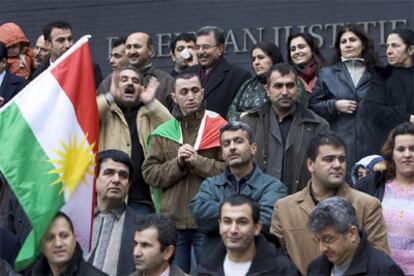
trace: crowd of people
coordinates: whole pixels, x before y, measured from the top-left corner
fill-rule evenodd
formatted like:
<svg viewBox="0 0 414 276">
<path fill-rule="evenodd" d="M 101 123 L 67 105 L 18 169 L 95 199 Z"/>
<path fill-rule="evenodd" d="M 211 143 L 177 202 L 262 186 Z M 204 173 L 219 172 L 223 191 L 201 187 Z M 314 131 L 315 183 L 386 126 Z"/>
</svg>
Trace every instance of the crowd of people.
<svg viewBox="0 0 414 276">
<path fill-rule="evenodd" d="M 99 120 L 99 152 L 97 157 L 96 198 L 90 252 L 83 252 L 77 241 L 71 218 L 59 211 L 48 227 L 39 246 L 41 254 L 35 263 L 18 273 L 13 270 L 14 259 L 32 227 L 4 176 L 0 174 L 0 275 L 186 275 L 191 273 L 209 275 L 414 275 L 414 118 L 414 32 L 409 29 L 394 29 L 387 35 L 385 66 L 378 57 L 373 38 L 359 26 L 350 24 L 340 28 L 336 36 L 333 58 L 324 57 L 309 33 L 292 33 L 286 41 L 287 56 L 283 57 L 278 46 L 266 41 L 255 43 L 250 52 L 253 75 L 225 59 L 224 31 L 214 26 L 204 26 L 195 33 L 182 33 L 172 38 L 171 46 L 172 71 L 168 73 L 156 67 L 152 61 L 155 48 L 150 35 L 144 32 L 136 32 L 113 42 L 109 62 L 113 71 L 104 78 L 97 64 L 93 64 Z M 20 27 L 14 23 L 0 24 L 0 107 L 7 103 L 73 45 L 73 31 L 69 22 L 57 21 L 45 25 L 33 48 Z"/>
</svg>

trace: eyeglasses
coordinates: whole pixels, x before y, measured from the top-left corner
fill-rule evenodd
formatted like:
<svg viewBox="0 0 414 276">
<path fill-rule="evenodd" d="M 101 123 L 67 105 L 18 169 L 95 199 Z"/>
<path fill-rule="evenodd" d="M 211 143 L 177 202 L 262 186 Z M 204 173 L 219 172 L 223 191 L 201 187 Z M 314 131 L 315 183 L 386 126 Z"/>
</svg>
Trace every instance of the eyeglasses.
<svg viewBox="0 0 414 276">
<path fill-rule="evenodd" d="M 215 47 L 217 47 L 217 45 L 212 45 L 205 44 L 201 45 L 195 45 L 194 49 L 197 50 L 204 49 L 202 50 L 207 50 L 211 49 Z"/>
<path fill-rule="evenodd" d="M 338 236 L 336 236 L 326 237 L 322 239 L 318 238 L 320 237 L 314 236 L 314 241 L 317 243 L 321 243 L 326 246 L 329 246 L 333 244 L 338 238 Z"/>
</svg>

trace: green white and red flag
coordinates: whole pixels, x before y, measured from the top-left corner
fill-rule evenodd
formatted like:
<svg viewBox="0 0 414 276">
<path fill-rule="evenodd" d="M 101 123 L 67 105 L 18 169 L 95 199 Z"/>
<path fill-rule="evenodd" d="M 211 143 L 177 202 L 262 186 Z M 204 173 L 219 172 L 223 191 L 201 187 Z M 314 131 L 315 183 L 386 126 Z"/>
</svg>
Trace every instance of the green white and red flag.
<svg viewBox="0 0 414 276">
<path fill-rule="evenodd" d="M 217 147 L 220 147 L 220 128 L 227 124 L 227 121 L 223 118 L 217 113 L 212 111 L 206 110 L 202 119 L 198 132 L 194 146 L 195 151 L 204 150 Z M 166 138 L 171 140 L 183 146 L 183 139 L 181 125 L 179 121 L 175 118 L 172 118 L 159 126 L 152 132 L 148 138 L 148 148 L 150 148 L 153 137 L 158 136 Z M 161 192 L 159 189 L 152 188 L 152 194 L 155 207 L 158 213 L 159 212 Z"/>
<path fill-rule="evenodd" d="M 22 90 L 15 98 L 0 109 L 0 169 L 10 186 L 31 223 L 32 229 L 21 249 L 15 263 L 16 270 L 20 270 L 31 265 L 38 255 L 40 242 L 50 222 L 59 210 L 65 213 L 71 218 L 79 243 L 84 251 L 89 251 L 91 235 L 94 200 L 94 182 L 95 160 L 98 147 L 98 112 L 96 103 L 94 77 L 88 40 L 91 36 L 84 36 L 46 70 Z"/>
</svg>

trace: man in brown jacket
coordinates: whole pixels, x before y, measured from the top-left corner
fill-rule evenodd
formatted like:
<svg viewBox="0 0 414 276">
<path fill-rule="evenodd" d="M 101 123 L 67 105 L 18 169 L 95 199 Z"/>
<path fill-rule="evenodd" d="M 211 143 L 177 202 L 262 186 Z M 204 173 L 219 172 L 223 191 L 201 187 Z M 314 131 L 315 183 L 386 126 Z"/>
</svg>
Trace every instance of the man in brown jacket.
<svg viewBox="0 0 414 276">
<path fill-rule="evenodd" d="M 224 164 L 221 159 L 219 136 L 219 128 L 227 122 L 217 114 L 205 109 L 203 99 L 204 94 L 199 77 L 194 73 L 184 73 L 176 77 L 175 90 L 171 95 L 176 105 L 173 111 L 174 118 L 164 123 L 154 131 L 149 155 L 144 162 L 142 169 L 144 178 L 150 186 L 161 189 L 161 200 L 160 211 L 172 217 L 178 230 L 178 237 L 174 261 L 184 272 L 189 273 L 191 257 L 191 246 L 193 246 L 197 262 L 201 253 L 202 243 L 202 235 L 197 230 L 196 224 L 191 215 L 188 205 L 191 200 L 198 192 L 201 182 L 207 177 L 220 174 L 224 168 Z M 207 140 L 211 141 L 206 148 L 200 145 L 206 145 Z"/>
<path fill-rule="evenodd" d="M 303 190 L 282 199 L 275 204 L 270 232 L 277 236 L 285 247 L 292 260 L 304 275 L 311 261 L 320 255 L 319 244 L 307 226 L 310 214 L 318 202 L 332 196 L 340 196 L 348 199 L 355 209 L 362 228 L 366 231 L 368 239 L 373 246 L 390 255 L 387 239 L 387 233 L 380 203 L 377 199 L 349 187 L 345 181 L 346 173 L 346 147 L 344 142 L 336 133 L 328 132 L 313 137 L 310 141 L 307 150 L 307 167 L 311 174 L 311 180 Z"/>
<path fill-rule="evenodd" d="M 306 166 L 306 147 L 311 137 L 318 133 L 328 131 L 329 125 L 324 119 L 302 105 L 297 99 L 299 95 L 297 84 L 298 81 L 295 69 L 290 65 L 286 63 L 279 63 L 271 68 L 267 80 L 266 89 L 269 101 L 263 105 L 248 112 L 241 120 L 251 126 L 255 134 L 255 141 L 257 145 L 257 152 L 255 156 L 255 160 L 257 164 L 263 172 L 281 180 L 288 187 L 288 194 L 292 194 L 303 189 L 310 176 Z"/>
</svg>

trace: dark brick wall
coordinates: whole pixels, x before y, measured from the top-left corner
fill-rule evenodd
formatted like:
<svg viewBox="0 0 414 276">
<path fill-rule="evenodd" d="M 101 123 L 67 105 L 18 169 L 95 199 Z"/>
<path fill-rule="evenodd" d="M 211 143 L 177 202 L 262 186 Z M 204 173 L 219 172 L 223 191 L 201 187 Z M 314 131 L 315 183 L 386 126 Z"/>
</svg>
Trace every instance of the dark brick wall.
<svg viewBox="0 0 414 276">
<path fill-rule="evenodd" d="M 383 30 L 386 34 L 392 27 L 390 20 L 399 19 L 405 19 L 408 27 L 413 28 L 414 1 L 386 1 L 372 0 L 356 1 L 352 0 L 344 1 L 335 0 L 315 1 L 261 1 L 257 0 L 247 1 L 233 1 L 229 0 L 215 1 L 162 1 L 116 0 L 54 1 L 0 0 L 0 23 L 12 21 L 20 25 L 32 42 L 41 32 L 42 26 L 49 21 L 62 19 L 72 22 L 75 37 L 90 33 L 93 37 L 91 44 L 93 59 L 100 64 L 105 75 L 110 69 L 106 61 L 108 52 L 108 42 L 107 37 L 116 36 L 125 36 L 129 33 L 137 31 L 146 31 L 152 35 L 155 43 L 159 43 L 157 34 L 168 34 L 186 31 L 195 31 L 203 25 L 218 25 L 226 31 L 232 30 L 240 49 L 250 47 L 252 43 L 243 44 L 243 28 L 248 28 L 256 37 L 259 32 L 255 29 L 263 26 L 263 40 L 275 41 L 275 27 L 281 27 L 279 39 L 282 50 L 285 54 L 285 32 L 283 26 L 292 26 L 292 31 L 298 30 L 302 24 L 308 26 L 315 24 L 321 24 L 313 27 L 315 32 L 324 38 L 322 49 L 328 58 L 331 54 L 329 47 L 334 36 L 331 23 L 364 22 L 372 21 L 377 23 L 369 25 L 369 29 L 379 42 L 381 33 L 380 24 L 384 26 Z M 233 62 L 250 69 L 249 57 L 246 51 L 235 53 L 233 44 L 228 44 L 227 49 L 227 56 Z M 169 57 L 157 57 L 155 63 L 160 67 L 170 70 L 171 64 Z M 383 55 L 383 47 L 379 47 L 379 52 Z M 167 50 L 164 46 L 163 53 Z M 406 25 L 401 23 L 397 26 Z M 169 37 L 165 36 L 166 42 Z"/>
</svg>

